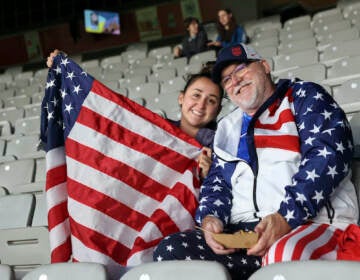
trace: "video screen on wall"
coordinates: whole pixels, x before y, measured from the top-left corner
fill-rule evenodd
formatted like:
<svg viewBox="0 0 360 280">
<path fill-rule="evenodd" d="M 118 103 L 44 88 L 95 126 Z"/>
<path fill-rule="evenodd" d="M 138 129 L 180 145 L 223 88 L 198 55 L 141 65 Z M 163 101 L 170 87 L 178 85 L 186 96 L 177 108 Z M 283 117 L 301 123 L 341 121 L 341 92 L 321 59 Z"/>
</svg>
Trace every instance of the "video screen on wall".
<svg viewBox="0 0 360 280">
<path fill-rule="evenodd" d="M 107 34 L 111 34 L 120 35 L 120 20 L 119 13 L 115 12 L 108 11 L 104 11 L 85 9 L 84 12 L 84 16 L 85 28 L 86 32 L 95 33 L 101 34 L 102 33 Z"/>
</svg>

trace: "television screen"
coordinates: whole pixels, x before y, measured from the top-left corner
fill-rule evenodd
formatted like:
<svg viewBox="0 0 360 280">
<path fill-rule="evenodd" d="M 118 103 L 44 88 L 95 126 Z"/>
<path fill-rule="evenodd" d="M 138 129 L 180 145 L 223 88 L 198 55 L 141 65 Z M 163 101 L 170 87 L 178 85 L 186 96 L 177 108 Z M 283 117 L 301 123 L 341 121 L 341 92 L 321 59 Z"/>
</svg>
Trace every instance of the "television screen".
<svg viewBox="0 0 360 280">
<path fill-rule="evenodd" d="M 116 34 L 120 34 L 120 19 L 119 14 L 115 12 L 105 11 L 94 10 L 84 9 L 85 28 L 86 32 L 97 33 Z"/>
</svg>

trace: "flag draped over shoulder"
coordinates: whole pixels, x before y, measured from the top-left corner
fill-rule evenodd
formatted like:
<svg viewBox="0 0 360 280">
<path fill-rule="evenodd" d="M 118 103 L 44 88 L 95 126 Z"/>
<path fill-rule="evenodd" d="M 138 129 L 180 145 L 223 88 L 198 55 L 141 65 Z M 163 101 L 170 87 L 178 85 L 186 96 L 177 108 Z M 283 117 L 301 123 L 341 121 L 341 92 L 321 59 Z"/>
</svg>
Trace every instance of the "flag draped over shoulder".
<svg viewBox="0 0 360 280">
<path fill-rule="evenodd" d="M 110 266 L 123 265 L 135 265 L 152 260 L 152 250 L 164 236 L 176 232 L 191 229 L 194 224 L 193 218 L 197 205 L 198 192 L 200 184 L 197 175 L 197 164 L 195 160 L 199 153 L 200 145 L 193 139 L 161 117 L 123 96 L 109 89 L 89 75 L 70 59 L 61 54 L 55 57 L 53 65 L 48 74 L 44 99 L 42 103 L 41 138 L 46 148 L 46 195 L 48 210 L 48 220 L 52 262 L 80 261 L 97 262 Z"/>
</svg>

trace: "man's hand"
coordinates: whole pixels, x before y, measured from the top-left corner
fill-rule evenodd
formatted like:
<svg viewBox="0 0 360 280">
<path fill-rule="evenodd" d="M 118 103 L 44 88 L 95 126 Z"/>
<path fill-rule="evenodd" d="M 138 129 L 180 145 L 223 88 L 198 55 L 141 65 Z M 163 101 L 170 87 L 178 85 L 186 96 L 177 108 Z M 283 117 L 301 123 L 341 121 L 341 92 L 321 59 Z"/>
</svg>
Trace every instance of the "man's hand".
<svg viewBox="0 0 360 280">
<path fill-rule="evenodd" d="M 221 221 L 217 218 L 213 216 L 207 216 L 203 219 L 202 224 L 202 229 L 204 229 L 204 234 L 206 242 L 211 249 L 212 249 L 214 253 L 223 255 L 226 254 L 230 254 L 235 252 L 235 249 L 228 249 L 214 240 L 212 236 L 212 233 L 219 233 L 223 232 L 223 225 Z"/>
<path fill-rule="evenodd" d="M 267 251 L 278 239 L 282 237 L 286 234 L 291 231 L 291 228 L 284 218 L 279 213 L 275 213 L 267 216 L 262 219 L 259 224 L 255 227 L 254 231 L 258 233 L 260 237 L 258 241 L 252 248 L 248 249 L 247 254 L 249 255 L 264 256 Z"/>
</svg>

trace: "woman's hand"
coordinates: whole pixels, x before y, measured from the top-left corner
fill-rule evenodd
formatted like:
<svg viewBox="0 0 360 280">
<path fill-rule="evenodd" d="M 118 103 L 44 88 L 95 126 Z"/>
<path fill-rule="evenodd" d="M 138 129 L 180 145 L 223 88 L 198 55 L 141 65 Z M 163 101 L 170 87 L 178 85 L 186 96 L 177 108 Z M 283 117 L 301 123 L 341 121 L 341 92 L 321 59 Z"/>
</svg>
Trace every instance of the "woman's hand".
<svg viewBox="0 0 360 280">
<path fill-rule="evenodd" d="M 53 60 L 56 55 L 60 53 L 60 51 L 56 49 L 54 51 L 50 53 L 51 54 L 47 57 L 47 61 L 46 63 L 48 68 L 51 68 L 53 63 Z"/>
<path fill-rule="evenodd" d="M 213 239 L 212 234 L 213 233 L 219 233 L 223 232 L 223 225 L 221 221 L 217 218 L 213 216 L 207 216 L 203 219 L 202 224 L 202 229 L 204 229 L 204 235 L 207 245 L 212 249 L 214 253 L 223 255 L 226 254 L 230 254 L 235 252 L 235 249 L 228 249 L 223 246 Z"/>
<path fill-rule="evenodd" d="M 201 151 L 201 153 L 197 159 L 200 171 L 200 175 L 201 179 L 204 179 L 207 175 L 208 173 L 212 162 L 211 157 L 212 151 L 211 149 L 207 147 L 203 147 Z"/>
</svg>

